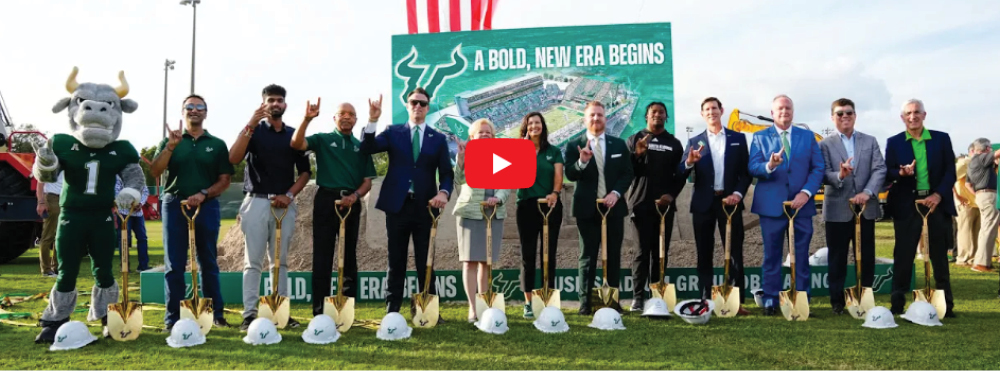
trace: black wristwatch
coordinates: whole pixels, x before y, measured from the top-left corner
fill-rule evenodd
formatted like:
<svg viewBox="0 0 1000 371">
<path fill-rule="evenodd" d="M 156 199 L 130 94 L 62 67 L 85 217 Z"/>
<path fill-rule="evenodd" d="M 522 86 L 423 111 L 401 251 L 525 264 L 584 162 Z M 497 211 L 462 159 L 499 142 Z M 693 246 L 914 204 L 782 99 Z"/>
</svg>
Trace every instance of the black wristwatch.
<svg viewBox="0 0 1000 371">
<path fill-rule="evenodd" d="M 203 189 L 199 192 L 202 194 L 207 198 L 208 198 L 209 194 L 208 190 L 207 189 Z"/>
</svg>

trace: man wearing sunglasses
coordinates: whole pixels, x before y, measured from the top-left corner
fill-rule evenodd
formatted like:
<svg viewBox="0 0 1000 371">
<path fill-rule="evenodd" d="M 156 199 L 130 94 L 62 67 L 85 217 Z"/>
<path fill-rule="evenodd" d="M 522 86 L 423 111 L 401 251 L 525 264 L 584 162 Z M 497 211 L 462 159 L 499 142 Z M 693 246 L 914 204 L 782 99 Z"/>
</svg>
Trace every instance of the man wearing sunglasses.
<svg viewBox="0 0 1000 371">
<path fill-rule="evenodd" d="M 844 288 L 848 253 L 855 236 L 856 217 L 852 208 L 865 206 L 861 217 L 861 241 L 853 242 L 860 245 L 861 282 L 864 287 L 871 287 L 874 280 L 875 236 L 875 220 L 879 218 L 881 213 L 878 196 L 885 179 L 886 167 L 879 145 L 874 137 L 855 130 L 856 114 L 854 102 L 842 97 L 831 104 L 831 119 L 839 133 L 825 138 L 820 144 L 825 166 L 824 174 L 825 180 L 823 207 L 827 244 L 829 251 L 829 287 L 831 307 L 835 315 L 843 314 L 845 305 Z"/>
<path fill-rule="evenodd" d="M 263 88 L 261 94 L 262 102 L 230 148 L 228 159 L 233 166 L 246 159 L 245 176 L 243 185 L 244 199 L 239 210 L 240 225 L 245 241 L 243 277 L 243 320 L 240 331 L 246 331 L 257 315 L 260 292 L 261 273 L 265 259 L 270 263 L 269 272 L 275 263 L 277 220 L 271 210 L 279 216 L 285 213 L 282 220 L 278 290 L 279 295 L 288 297 L 287 258 L 296 230 L 297 205 L 294 201 L 296 195 L 304 188 L 310 177 L 310 162 L 305 152 L 291 147 L 290 143 L 296 129 L 283 122 L 282 117 L 287 107 L 285 88 L 272 84 Z M 295 328 L 300 325 L 294 318 L 288 318 L 287 327 Z"/>
<path fill-rule="evenodd" d="M 425 121 L 429 108 L 430 94 L 422 88 L 417 88 L 407 94 L 406 103 L 409 119 L 405 124 L 390 125 L 376 136 L 377 117 L 371 117 L 365 128 L 360 147 L 362 152 L 370 155 L 387 151 L 389 159 L 387 174 L 383 181 L 375 208 L 385 212 L 388 242 L 388 283 L 386 299 L 387 312 L 399 312 L 402 302 L 409 241 L 412 236 L 414 248 L 415 263 L 419 279 L 419 288 L 423 291 L 427 255 L 432 220 L 427 208 L 428 205 L 441 211 L 448 201 L 453 188 L 453 173 L 450 154 L 445 136 L 428 125 Z M 429 294 L 436 294 L 433 273 Z M 411 304 L 411 316 L 417 308 Z"/>
<path fill-rule="evenodd" d="M 193 213 L 195 207 L 202 207 L 195 221 L 195 237 L 198 261 L 205 297 L 213 299 L 214 323 L 216 327 L 229 327 L 223 316 L 223 305 L 217 260 L 217 244 L 221 217 L 218 196 L 228 188 L 234 168 L 230 162 L 227 146 L 223 140 L 211 135 L 203 126 L 207 113 L 206 101 L 200 96 L 192 94 L 185 99 L 182 107 L 183 119 L 176 130 L 169 130 L 169 136 L 160 142 L 151 169 L 153 177 L 159 177 L 166 170 L 168 179 L 164 185 L 162 201 L 162 213 L 165 271 L 165 280 L 167 303 L 165 318 L 166 331 L 170 331 L 180 315 L 179 302 L 185 298 L 186 287 L 184 278 L 189 251 L 187 219 L 181 212 Z M 182 210 L 181 201 L 187 201 L 188 210 Z"/>
</svg>

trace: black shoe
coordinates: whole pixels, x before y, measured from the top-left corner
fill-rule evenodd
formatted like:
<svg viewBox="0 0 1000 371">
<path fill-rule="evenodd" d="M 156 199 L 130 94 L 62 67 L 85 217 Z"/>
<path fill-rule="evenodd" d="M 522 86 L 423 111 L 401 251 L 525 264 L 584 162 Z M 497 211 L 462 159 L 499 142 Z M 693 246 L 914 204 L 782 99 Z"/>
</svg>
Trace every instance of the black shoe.
<svg viewBox="0 0 1000 371">
<path fill-rule="evenodd" d="M 440 324 L 447 322 L 443 319 L 444 318 L 440 316 L 440 315 L 439 313 L 439 318 L 437 323 Z"/>
<path fill-rule="evenodd" d="M 834 305 L 832 310 L 835 315 L 840 315 L 844 314 L 844 306 L 840 305 Z"/>
<path fill-rule="evenodd" d="M 637 300 L 633 300 L 630 310 L 632 312 L 642 312 L 644 309 L 644 300 L 639 299 Z"/>
<path fill-rule="evenodd" d="M 250 325 L 256 318 L 255 316 L 251 316 L 244 318 L 244 319 L 240 327 L 240 331 L 243 332 L 247 332 Z"/>
<path fill-rule="evenodd" d="M 290 317 L 286 325 L 287 328 L 298 328 L 300 325 L 300 323 L 296 320 Z"/>
<path fill-rule="evenodd" d="M 225 318 L 218 318 L 214 319 L 214 326 L 220 328 L 226 328 L 230 327 L 230 325 Z"/>
<path fill-rule="evenodd" d="M 163 328 L 162 332 L 167 333 L 171 333 L 174 326 L 174 323 L 169 323 L 171 324 L 166 324 L 164 330 Z"/>
<path fill-rule="evenodd" d="M 777 311 L 775 307 L 765 307 L 763 310 L 763 315 L 766 316 L 772 316 L 776 315 Z"/>
<path fill-rule="evenodd" d="M 903 309 L 902 308 L 893 306 L 890 310 L 891 314 L 896 315 L 900 315 L 904 313 Z"/>
<path fill-rule="evenodd" d="M 107 326 L 107 316 L 101 318 L 101 322 L 103 327 L 102 334 L 104 338 L 110 338 L 110 332 Z"/>
<path fill-rule="evenodd" d="M 949 309 L 949 310 L 946 311 L 945 318 L 957 318 L 957 317 L 954 312 L 954 311 Z"/>
<path fill-rule="evenodd" d="M 55 341 L 57 331 L 59 327 L 63 324 L 67 323 L 69 320 L 68 318 L 63 320 L 57 321 L 50 321 L 40 320 L 39 324 L 42 328 L 41 332 L 36 336 L 35 340 L 34 340 L 36 344 L 41 343 L 54 343 Z"/>
<path fill-rule="evenodd" d="M 578 314 L 583 315 L 591 315 L 592 313 L 592 311 L 589 305 L 584 305 L 582 306 L 581 306 L 578 312 Z"/>
</svg>

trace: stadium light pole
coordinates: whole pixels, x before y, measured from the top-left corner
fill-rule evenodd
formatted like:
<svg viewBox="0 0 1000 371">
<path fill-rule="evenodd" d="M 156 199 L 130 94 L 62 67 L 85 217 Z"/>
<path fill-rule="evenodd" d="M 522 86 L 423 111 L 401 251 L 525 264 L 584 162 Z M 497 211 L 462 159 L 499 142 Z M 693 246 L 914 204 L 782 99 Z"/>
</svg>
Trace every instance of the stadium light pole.
<svg viewBox="0 0 1000 371">
<path fill-rule="evenodd" d="M 693 132 L 693 128 L 692 126 L 688 126 L 685 128 L 687 135 L 687 139 L 690 140 L 691 134 Z"/>
<path fill-rule="evenodd" d="M 196 35 L 196 12 L 197 4 L 200 4 L 201 0 L 181 0 L 179 5 L 191 5 L 193 10 L 192 29 L 192 42 L 191 65 L 191 73 L 190 94 L 195 94 L 195 57 Z"/>
<path fill-rule="evenodd" d="M 168 74 L 169 70 L 173 70 L 175 65 L 176 61 L 168 59 L 166 59 L 164 65 L 164 90 L 163 97 L 164 95 L 163 110 L 163 117 L 162 138 L 166 138 L 167 112 L 167 108 L 168 100 L 167 96 L 168 90 Z"/>
</svg>

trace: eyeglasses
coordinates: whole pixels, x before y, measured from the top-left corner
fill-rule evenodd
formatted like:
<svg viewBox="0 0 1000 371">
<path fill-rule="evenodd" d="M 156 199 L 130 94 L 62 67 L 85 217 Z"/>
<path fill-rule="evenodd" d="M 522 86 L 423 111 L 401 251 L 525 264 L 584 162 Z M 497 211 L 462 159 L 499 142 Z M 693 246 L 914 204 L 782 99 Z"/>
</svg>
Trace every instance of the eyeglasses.
<svg viewBox="0 0 1000 371">
<path fill-rule="evenodd" d="M 846 115 L 846 116 L 850 117 L 854 115 L 856 113 L 853 111 L 836 111 L 835 113 L 838 117 L 842 117 Z"/>
<path fill-rule="evenodd" d="M 187 104 L 184 108 L 189 111 L 192 111 L 196 109 L 201 111 L 205 111 L 207 108 L 207 106 L 203 104 L 196 104 L 198 105 L 192 104 Z"/>
<path fill-rule="evenodd" d="M 429 103 L 428 101 L 418 100 L 409 100 L 408 102 L 411 106 L 418 105 L 422 107 L 427 107 Z"/>
</svg>

